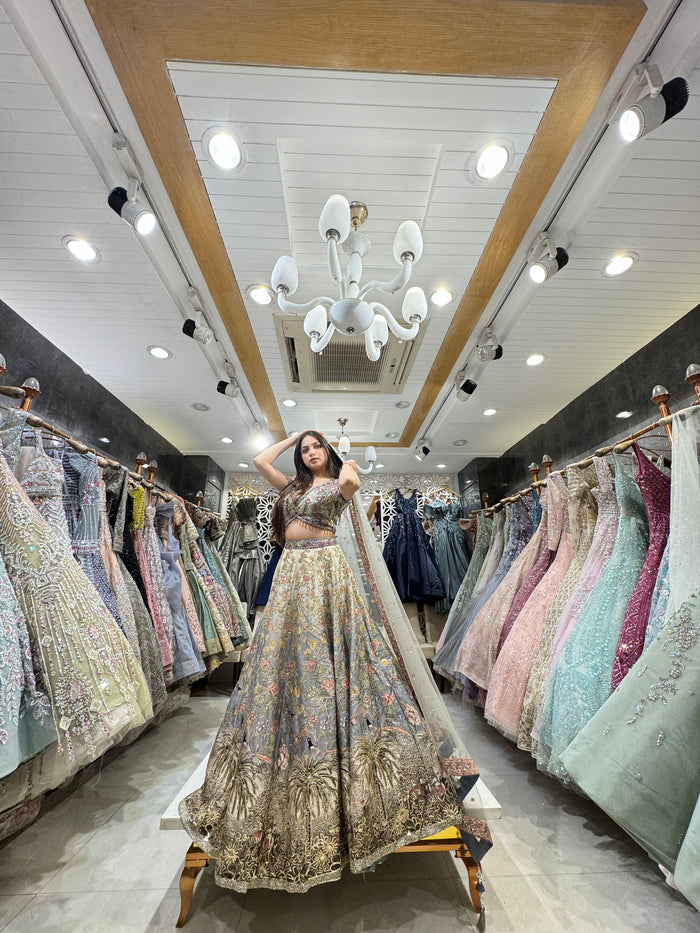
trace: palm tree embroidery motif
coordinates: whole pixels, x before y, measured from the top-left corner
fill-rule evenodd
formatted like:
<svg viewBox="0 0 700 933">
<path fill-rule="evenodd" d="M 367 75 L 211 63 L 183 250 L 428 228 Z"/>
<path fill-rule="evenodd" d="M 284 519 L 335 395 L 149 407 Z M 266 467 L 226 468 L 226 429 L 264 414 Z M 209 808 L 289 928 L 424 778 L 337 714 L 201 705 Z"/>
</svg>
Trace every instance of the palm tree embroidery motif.
<svg viewBox="0 0 700 933">
<path fill-rule="evenodd" d="M 288 783 L 289 802 L 298 821 L 306 818 L 307 840 L 307 850 L 311 848 L 312 828 L 312 816 L 319 818 L 333 806 L 337 795 L 337 763 L 335 759 L 320 755 L 304 755 L 296 759 L 290 771 Z"/>
<path fill-rule="evenodd" d="M 363 735 L 351 752 L 353 763 L 361 780 L 374 791 L 377 796 L 385 819 L 387 815 L 382 789 L 387 789 L 399 779 L 399 762 L 390 736 L 375 728 Z"/>
</svg>

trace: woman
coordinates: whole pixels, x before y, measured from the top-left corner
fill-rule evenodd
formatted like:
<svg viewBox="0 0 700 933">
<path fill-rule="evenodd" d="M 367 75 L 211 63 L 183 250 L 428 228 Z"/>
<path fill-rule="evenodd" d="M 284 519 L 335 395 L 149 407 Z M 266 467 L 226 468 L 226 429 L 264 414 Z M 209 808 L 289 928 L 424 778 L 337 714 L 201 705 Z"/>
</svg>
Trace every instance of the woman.
<svg viewBox="0 0 700 933">
<path fill-rule="evenodd" d="M 197 844 L 217 861 L 215 879 L 220 885 L 242 891 L 255 886 L 302 893 L 317 884 L 338 879 L 345 864 L 358 873 L 401 846 L 446 828 L 464 815 L 453 783 L 444 777 L 438 755 L 424 721 L 378 625 L 369 617 L 352 572 L 334 535 L 337 520 L 360 485 L 355 462 L 342 463 L 321 433 L 309 431 L 271 446 L 254 460 L 259 471 L 280 493 L 273 512 L 273 529 L 285 542 L 267 606 L 257 626 L 247 663 L 229 704 L 211 754 L 203 787 L 181 803 L 182 823 Z M 293 444 L 296 475 L 292 481 L 272 465 L 275 459 Z"/>
</svg>

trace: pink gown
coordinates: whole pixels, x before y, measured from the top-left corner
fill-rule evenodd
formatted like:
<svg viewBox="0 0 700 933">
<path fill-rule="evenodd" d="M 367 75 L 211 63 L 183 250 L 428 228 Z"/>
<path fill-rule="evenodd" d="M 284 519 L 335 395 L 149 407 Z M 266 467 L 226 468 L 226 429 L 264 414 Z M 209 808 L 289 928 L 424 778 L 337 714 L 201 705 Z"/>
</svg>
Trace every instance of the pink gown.
<svg viewBox="0 0 700 933">
<path fill-rule="evenodd" d="M 540 634 L 550 607 L 574 557 L 574 552 L 570 541 L 566 486 L 560 474 L 551 474 L 548 480 L 549 516 L 548 547 L 557 553 L 548 570 L 533 592 L 514 624 L 510 634 L 494 666 L 485 707 L 485 714 L 490 723 L 510 739 L 516 742 L 525 692 Z"/>
</svg>

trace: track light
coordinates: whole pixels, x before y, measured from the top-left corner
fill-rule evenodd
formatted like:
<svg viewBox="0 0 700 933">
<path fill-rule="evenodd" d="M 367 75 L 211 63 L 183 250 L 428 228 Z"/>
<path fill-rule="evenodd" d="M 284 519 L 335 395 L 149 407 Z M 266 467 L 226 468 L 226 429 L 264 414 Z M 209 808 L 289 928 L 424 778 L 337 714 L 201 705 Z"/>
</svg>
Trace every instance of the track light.
<svg viewBox="0 0 700 933">
<path fill-rule="evenodd" d="M 202 313 L 198 313 L 195 319 L 188 319 L 183 323 L 182 332 L 187 336 L 195 340 L 203 345 L 208 345 L 214 338 L 214 334 L 211 328 L 208 327 Z"/>
<path fill-rule="evenodd" d="M 455 377 L 454 383 L 455 385 L 457 399 L 461 401 L 467 401 L 470 395 L 473 394 L 477 387 L 477 383 L 471 379 L 466 378 L 466 369 L 462 369 Z"/>
<path fill-rule="evenodd" d="M 645 81 L 649 90 L 642 98 L 623 111 L 619 120 L 620 135 L 625 142 L 632 142 L 654 130 L 684 109 L 689 99 L 689 83 L 682 77 L 674 78 L 664 84 L 657 66 L 647 66 L 641 73 L 640 78 Z"/>
<path fill-rule="evenodd" d="M 415 448 L 415 457 L 420 461 L 424 460 L 430 453 L 429 440 L 426 438 L 421 438 Z"/>
<path fill-rule="evenodd" d="M 530 252 L 529 276 L 534 283 L 540 284 L 554 275 L 569 262 L 568 252 L 561 247 L 557 247 L 551 237 L 546 233 L 541 232 Z"/>
<path fill-rule="evenodd" d="M 497 338 L 494 332 L 487 329 L 482 335 L 476 348 L 476 356 L 480 362 L 488 362 L 502 358 L 503 354 L 503 347 L 498 343 Z"/>
<path fill-rule="evenodd" d="M 234 378 L 231 382 L 219 381 L 217 385 L 217 392 L 231 398 L 236 398 L 240 393 L 240 386 L 237 380 Z"/>
<path fill-rule="evenodd" d="M 146 235 L 152 232 L 157 224 L 156 218 L 152 210 L 136 200 L 136 192 L 139 188 L 136 180 L 130 179 L 130 187 L 134 189 L 133 196 L 129 196 L 126 189 L 120 186 L 113 189 L 108 196 L 108 204 L 126 223 L 133 227 L 139 235 Z"/>
</svg>

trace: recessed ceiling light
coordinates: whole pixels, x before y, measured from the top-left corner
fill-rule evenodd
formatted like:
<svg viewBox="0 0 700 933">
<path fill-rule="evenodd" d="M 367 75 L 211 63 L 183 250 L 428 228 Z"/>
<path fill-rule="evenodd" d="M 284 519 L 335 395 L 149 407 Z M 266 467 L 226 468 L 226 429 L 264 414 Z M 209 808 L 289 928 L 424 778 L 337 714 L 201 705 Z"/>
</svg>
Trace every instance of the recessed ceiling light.
<svg viewBox="0 0 700 933">
<path fill-rule="evenodd" d="M 151 345 L 146 348 L 150 354 L 157 359 L 165 360 L 170 358 L 174 355 L 170 350 L 161 346 L 155 345 Z"/>
<path fill-rule="evenodd" d="M 400 436 L 398 432 L 390 432 L 385 435 L 387 439 L 395 439 L 399 437 Z"/>
<path fill-rule="evenodd" d="M 212 126 L 202 136 L 202 145 L 205 154 L 210 163 L 220 169 L 230 172 L 242 169 L 244 162 L 243 147 L 235 134 L 224 126 Z"/>
<path fill-rule="evenodd" d="M 273 302 L 274 298 L 274 294 L 270 288 L 265 285 L 250 285 L 246 291 L 248 297 L 257 304 L 267 306 Z"/>
<path fill-rule="evenodd" d="M 479 183 L 486 183 L 492 181 L 505 172 L 512 162 L 515 153 L 513 144 L 508 139 L 493 139 L 481 147 L 472 155 L 467 167 L 467 177 Z"/>
<path fill-rule="evenodd" d="M 629 270 L 639 257 L 633 253 L 623 253 L 615 256 L 607 262 L 603 269 L 603 273 L 609 277 L 614 277 L 620 275 Z"/>
<path fill-rule="evenodd" d="M 294 399 L 284 399 L 282 402 L 283 405 L 290 408 L 292 407 L 296 407 L 297 403 Z"/>
<path fill-rule="evenodd" d="M 443 287 L 440 287 L 433 292 L 430 297 L 431 303 L 438 307 L 444 307 L 452 301 L 453 295 L 451 291 Z"/>
<path fill-rule="evenodd" d="M 616 414 L 616 418 L 621 419 L 625 419 L 629 418 L 633 414 L 632 412 L 627 410 L 622 410 L 624 411 L 621 411 Z"/>
<path fill-rule="evenodd" d="M 110 439 L 106 437 L 102 437 L 98 438 L 99 442 L 106 444 L 108 444 L 110 443 Z"/>
<path fill-rule="evenodd" d="M 399 409 L 405 409 L 409 407 L 410 403 L 407 401 L 400 401 L 395 403 L 395 407 Z"/>
<path fill-rule="evenodd" d="M 380 463 L 375 463 L 374 467 L 375 469 L 379 469 L 384 468 L 384 464 Z"/>
<path fill-rule="evenodd" d="M 92 245 L 82 238 L 70 236 L 67 236 L 62 239 L 62 243 L 71 254 L 80 261 L 87 263 L 94 263 L 99 262 L 101 258 L 100 254 Z"/>
<path fill-rule="evenodd" d="M 250 465 L 246 462 L 239 462 L 238 465 L 238 467 L 243 468 L 248 468 L 249 466 Z"/>
<path fill-rule="evenodd" d="M 467 439 L 457 439 L 453 441 L 453 446 L 455 446 L 459 447 L 467 445 L 468 442 Z"/>
<path fill-rule="evenodd" d="M 204 412 L 212 410 L 210 406 L 204 403 L 198 402 L 194 402 L 196 403 L 191 403 L 191 407 L 195 410 L 200 412 Z"/>
<path fill-rule="evenodd" d="M 533 354 L 527 358 L 526 363 L 529 366 L 535 366 L 539 365 L 544 361 L 545 357 L 544 355 L 535 353 L 537 354 Z"/>
<path fill-rule="evenodd" d="M 230 437 L 224 436 L 220 438 L 220 441 L 225 444 L 229 444 L 233 443 L 233 441 Z"/>
<path fill-rule="evenodd" d="M 436 468 L 440 469 L 444 469 L 446 468 L 446 464 L 438 463 L 437 465 L 436 463 Z"/>
<path fill-rule="evenodd" d="M 496 414 L 498 410 L 494 408 L 488 408 L 484 410 L 483 410 L 482 414 L 488 417 L 492 416 Z"/>
</svg>

